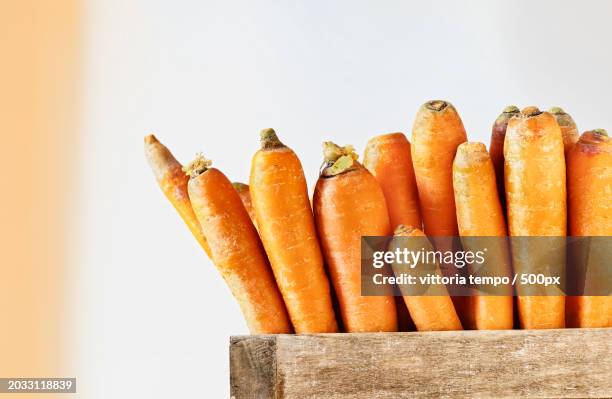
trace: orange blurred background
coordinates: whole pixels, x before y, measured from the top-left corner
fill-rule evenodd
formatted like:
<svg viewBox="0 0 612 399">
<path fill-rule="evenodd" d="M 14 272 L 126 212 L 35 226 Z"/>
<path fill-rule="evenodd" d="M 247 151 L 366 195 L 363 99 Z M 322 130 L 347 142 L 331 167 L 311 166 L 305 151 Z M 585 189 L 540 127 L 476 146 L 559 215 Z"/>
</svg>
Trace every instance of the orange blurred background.
<svg viewBox="0 0 612 399">
<path fill-rule="evenodd" d="M 2 184 L 2 194 L 0 241 L 1 245 L 0 278 L 0 377 L 61 377 L 70 375 L 70 360 L 65 357 L 65 338 L 69 318 L 66 295 L 69 275 L 68 246 L 65 232 L 71 228 L 70 210 L 74 205 L 74 183 L 77 172 L 75 153 L 78 121 L 76 116 L 79 68 L 79 2 L 75 0 L 40 1 L 36 0 L 2 1 L 0 9 L 0 128 L 3 150 L 0 159 L 0 177 Z M 29 395 L 12 395 L 24 399 Z"/>
</svg>

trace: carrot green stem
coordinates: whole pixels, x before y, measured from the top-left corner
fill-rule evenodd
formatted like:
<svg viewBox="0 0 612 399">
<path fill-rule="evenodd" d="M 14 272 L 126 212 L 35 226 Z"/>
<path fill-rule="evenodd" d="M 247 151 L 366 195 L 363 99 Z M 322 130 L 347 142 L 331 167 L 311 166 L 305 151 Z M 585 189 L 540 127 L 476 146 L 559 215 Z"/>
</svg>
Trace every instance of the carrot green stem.
<svg viewBox="0 0 612 399">
<path fill-rule="evenodd" d="M 182 169 L 186 174 L 192 178 L 196 177 L 203 173 L 211 167 L 212 163 L 213 162 L 207 159 L 200 153 L 198 153 L 193 161 L 186 165 Z"/>
<path fill-rule="evenodd" d="M 260 134 L 261 149 L 271 149 L 285 147 L 283 143 L 279 139 L 274 129 L 270 128 L 266 128 L 261 131 Z"/>
<path fill-rule="evenodd" d="M 520 111 L 518 107 L 514 105 L 510 105 L 506 107 L 505 107 L 503 111 L 503 113 L 519 113 Z"/>
<path fill-rule="evenodd" d="M 566 112 L 560 107 L 554 106 L 556 107 L 551 107 L 548 112 L 554 115 L 559 115 L 566 114 Z"/>
<path fill-rule="evenodd" d="M 353 146 L 349 145 L 341 147 L 332 142 L 323 142 L 323 148 L 324 162 L 326 166 L 322 172 L 322 176 L 334 176 L 344 172 L 353 166 L 355 160 L 357 160 L 358 156 L 354 150 Z"/>
</svg>

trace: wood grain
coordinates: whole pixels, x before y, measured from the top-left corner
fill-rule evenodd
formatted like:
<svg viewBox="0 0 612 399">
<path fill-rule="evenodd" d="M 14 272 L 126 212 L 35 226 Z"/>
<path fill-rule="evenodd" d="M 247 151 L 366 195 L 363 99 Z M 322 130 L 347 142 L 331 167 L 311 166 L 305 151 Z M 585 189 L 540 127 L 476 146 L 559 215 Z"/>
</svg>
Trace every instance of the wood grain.
<svg viewBox="0 0 612 399">
<path fill-rule="evenodd" d="M 232 337 L 230 342 L 231 394 L 234 399 L 253 398 L 323 398 L 338 399 L 342 398 L 477 397 L 481 398 L 532 397 L 612 397 L 612 329 L 561 329 L 550 330 L 462 331 L 415 333 L 323 334 L 303 335 L 247 336 Z"/>
</svg>

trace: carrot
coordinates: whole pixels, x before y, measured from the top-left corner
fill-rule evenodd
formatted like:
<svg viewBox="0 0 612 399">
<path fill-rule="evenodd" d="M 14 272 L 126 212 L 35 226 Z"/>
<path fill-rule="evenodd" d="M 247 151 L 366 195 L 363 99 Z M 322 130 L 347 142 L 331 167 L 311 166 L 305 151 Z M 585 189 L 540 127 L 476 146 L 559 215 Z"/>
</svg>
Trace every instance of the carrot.
<svg viewBox="0 0 612 399">
<path fill-rule="evenodd" d="M 533 236 L 562 237 L 566 235 L 566 187 L 565 164 L 561 131 L 553 116 L 549 113 L 540 111 L 537 107 L 526 107 L 519 116 L 511 119 L 508 124 L 504 147 L 505 169 L 505 183 L 508 212 L 509 234 L 513 236 Z M 519 293 L 518 304 L 521 327 L 526 329 L 559 328 L 565 327 L 564 314 L 565 301 L 563 296 L 526 296 Z M 525 269 L 531 271 L 545 260 L 543 255 L 525 257 L 513 244 L 518 241 L 513 241 L 512 254 L 514 262 L 515 272 L 520 273 Z M 559 256 L 564 267 L 564 251 Z M 543 248 L 544 253 L 549 249 Z"/>
<path fill-rule="evenodd" d="M 445 287 L 440 287 L 439 290 L 446 292 L 446 295 L 424 295 L 420 296 L 404 295 L 403 298 L 418 331 L 430 331 L 461 330 L 462 326 L 453 304 L 451 297 L 448 295 Z M 393 253 L 398 249 L 402 250 L 407 249 L 411 251 L 417 251 L 422 250 L 429 251 L 433 251 L 433 247 L 423 232 L 418 228 L 401 225 L 395 230 L 394 237 L 413 237 L 412 241 L 400 240 L 392 240 L 388 250 Z M 436 274 L 442 275 L 438 265 L 436 266 Z M 418 271 L 424 265 L 418 264 L 414 269 Z M 396 264 L 391 266 L 397 271 Z"/>
<path fill-rule="evenodd" d="M 283 301 L 275 281 L 259 237 L 237 193 L 230 182 L 223 173 L 214 168 L 210 168 L 210 162 L 199 155 L 185 170 L 189 175 L 188 191 L 194 211 L 208 240 L 215 264 L 239 304 L 249 329 L 253 334 L 284 333 L 291 333 L 291 327 Z"/>
<path fill-rule="evenodd" d="M 507 234 L 503 211 L 498 198 L 495 177 L 495 173 L 492 162 L 483 143 L 466 142 L 459 146 L 453 165 L 453 182 L 457 212 L 458 227 L 464 250 L 479 251 L 485 243 L 488 251 L 485 264 L 480 267 L 496 276 L 505 276 L 512 277 L 509 253 L 506 241 L 484 238 L 472 240 L 471 237 L 505 237 Z M 487 296 L 479 295 L 470 297 L 470 328 L 481 329 L 513 329 L 513 297 L 511 291 L 508 296 Z"/>
<path fill-rule="evenodd" d="M 457 146 L 468 140 L 461 119 L 452 104 L 444 101 L 436 100 L 425 103 L 420 109 L 415 119 L 412 136 L 412 155 L 425 231 L 428 236 L 456 236 L 458 231 L 455 210 L 454 196 L 452 184 L 452 165 Z"/>
<path fill-rule="evenodd" d="M 280 142 L 273 129 L 264 129 L 261 133 L 261 148 L 252 159 L 250 179 L 250 191 L 260 235 L 272 266 L 276 280 L 285 301 L 292 322 L 297 333 L 322 333 L 337 332 L 337 324 L 332 306 L 329 282 L 325 272 L 322 255 L 318 240 L 304 175 L 300 161 L 293 151 Z"/>
<path fill-rule="evenodd" d="M 249 187 L 248 185 L 243 183 L 236 182 L 231 183 L 238 193 L 242 202 L 250 217 L 256 229 L 257 229 L 256 215 L 252 206 L 252 202 Z"/>
<path fill-rule="evenodd" d="M 610 202 L 610 194 L 612 190 L 612 141 L 603 129 L 585 132 L 567 154 L 568 166 L 567 165 L 569 198 L 570 232 L 572 236 L 612 236 L 612 206 Z M 567 320 L 570 327 L 612 327 L 612 296 L 579 296 L 567 298 Z"/>
<path fill-rule="evenodd" d="M 419 109 L 414 123 L 412 135 L 412 157 L 426 236 L 430 236 L 436 249 L 441 251 L 452 250 L 453 246 L 451 237 L 458 235 L 457 221 L 452 182 L 452 165 L 458 145 L 468 140 L 462 121 L 453 105 L 446 101 L 434 100 L 426 103 Z M 453 301 L 463 323 L 468 318 L 467 298 L 454 296 Z M 453 267 L 443 267 L 442 272 L 446 275 L 454 275 L 457 270 Z"/>
<path fill-rule="evenodd" d="M 366 146 L 363 165 L 375 176 L 383 191 L 389 212 L 389 216 L 392 228 L 402 224 L 420 227 L 422 223 L 420 214 L 417 189 L 411 155 L 410 144 L 402 132 L 377 136 L 369 140 Z"/>
<path fill-rule="evenodd" d="M 188 194 L 187 184 L 189 179 L 182 170 L 182 166 L 165 146 L 159 142 L 154 135 L 149 135 L 144 138 L 145 148 L 145 154 L 149 164 L 162 191 L 179 214 L 182 219 L 205 252 L 211 259 L 211 252 L 208 244 L 201 227 L 193 210 Z"/>
<path fill-rule="evenodd" d="M 564 152 L 566 155 L 573 145 L 577 142 L 580 135 L 578 130 L 576 124 L 571 116 L 565 112 L 562 108 L 558 107 L 553 107 L 548 110 L 555 118 L 561 130 L 564 146 Z"/>
<path fill-rule="evenodd" d="M 504 142 L 508 121 L 513 117 L 519 114 L 520 110 L 514 105 L 505 107 L 502 113 L 498 116 L 493 125 L 492 129 L 489 152 L 495 171 L 498 193 L 502 209 L 505 210 L 504 168 L 504 161 L 503 152 Z"/>
<path fill-rule="evenodd" d="M 320 239 L 340 307 L 340 312 L 347 332 L 359 332 L 394 331 L 398 329 L 394 296 L 361 296 L 361 236 L 385 236 L 390 234 L 389 216 L 382 190 L 374 177 L 360 164 L 356 161 L 357 157 L 350 146 L 342 148 L 327 141 L 324 145 L 324 167 L 315 188 L 313 202 L 315 217 Z"/>
</svg>

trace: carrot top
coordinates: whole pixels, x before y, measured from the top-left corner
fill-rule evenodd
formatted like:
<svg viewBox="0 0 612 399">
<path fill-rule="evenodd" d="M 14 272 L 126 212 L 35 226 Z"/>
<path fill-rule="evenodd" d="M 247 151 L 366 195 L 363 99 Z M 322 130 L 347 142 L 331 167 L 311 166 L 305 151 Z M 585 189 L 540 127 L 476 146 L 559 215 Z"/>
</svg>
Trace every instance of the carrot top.
<svg viewBox="0 0 612 399">
<path fill-rule="evenodd" d="M 576 125 L 574 121 L 571 116 L 567 113 L 560 107 L 551 107 L 548 112 L 554 115 L 559 125 L 564 127 L 575 126 Z"/>
<path fill-rule="evenodd" d="M 335 176 L 344 172 L 350 169 L 358 158 L 358 156 L 352 145 L 348 145 L 341 147 L 332 142 L 324 142 L 323 145 L 324 165 L 321 174 L 322 176 L 327 177 Z"/>
<path fill-rule="evenodd" d="M 212 163 L 209 159 L 207 159 L 200 153 L 198 153 L 193 161 L 186 165 L 182 169 L 190 178 L 194 178 L 198 176 L 203 173 L 211 167 Z"/>
<path fill-rule="evenodd" d="M 536 106 L 529 106 L 524 108 L 521 111 L 521 115 L 525 117 L 531 117 L 536 116 L 541 114 L 543 112 Z"/>
<path fill-rule="evenodd" d="M 425 106 L 429 109 L 433 111 L 441 111 L 445 109 L 449 104 L 449 103 L 443 100 L 433 100 L 426 103 Z"/>
<path fill-rule="evenodd" d="M 514 105 L 510 105 L 505 108 L 504 108 L 502 112 L 495 121 L 495 124 L 499 125 L 507 122 L 507 120 L 514 116 L 519 115 L 520 111 L 518 107 Z"/>
<path fill-rule="evenodd" d="M 267 128 L 260 131 L 260 141 L 262 150 L 278 148 L 282 148 L 286 146 L 279 140 L 279 138 L 273 128 Z"/>
</svg>

